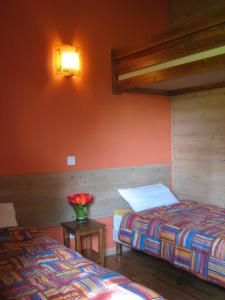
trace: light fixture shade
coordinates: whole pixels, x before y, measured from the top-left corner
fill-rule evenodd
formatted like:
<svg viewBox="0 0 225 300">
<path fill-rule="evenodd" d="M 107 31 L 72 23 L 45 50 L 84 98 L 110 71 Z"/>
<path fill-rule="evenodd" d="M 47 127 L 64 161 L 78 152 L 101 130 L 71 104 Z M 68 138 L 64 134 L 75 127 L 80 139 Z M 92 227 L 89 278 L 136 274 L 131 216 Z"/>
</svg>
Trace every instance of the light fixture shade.
<svg viewBox="0 0 225 300">
<path fill-rule="evenodd" d="M 79 49 L 76 48 L 70 45 L 64 45 L 56 47 L 55 56 L 55 64 L 56 74 L 66 76 L 79 76 L 80 74 L 80 54 Z"/>
</svg>

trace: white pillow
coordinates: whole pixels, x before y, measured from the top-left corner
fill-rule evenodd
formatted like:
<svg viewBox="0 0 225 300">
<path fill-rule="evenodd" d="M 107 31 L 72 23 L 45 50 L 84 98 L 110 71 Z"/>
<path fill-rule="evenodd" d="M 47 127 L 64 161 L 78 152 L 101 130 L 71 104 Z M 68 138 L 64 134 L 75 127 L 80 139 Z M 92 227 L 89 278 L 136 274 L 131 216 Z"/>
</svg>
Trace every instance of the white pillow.
<svg viewBox="0 0 225 300">
<path fill-rule="evenodd" d="M 171 204 L 179 203 L 178 199 L 173 195 L 169 188 L 168 188 L 164 185 L 160 183 L 158 184 L 157 184 L 145 186 L 133 188 L 123 189 L 119 189 L 118 191 L 121 196 L 126 200 L 132 209 L 136 212 L 142 211 L 143 210 L 160 206 L 173 205 Z"/>
<path fill-rule="evenodd" d="M 16 218 L 16 214 L 15 209 L 13 203 L 0 203 L 0 228 L 11 227 L 18 226 Z"/>
</svg>

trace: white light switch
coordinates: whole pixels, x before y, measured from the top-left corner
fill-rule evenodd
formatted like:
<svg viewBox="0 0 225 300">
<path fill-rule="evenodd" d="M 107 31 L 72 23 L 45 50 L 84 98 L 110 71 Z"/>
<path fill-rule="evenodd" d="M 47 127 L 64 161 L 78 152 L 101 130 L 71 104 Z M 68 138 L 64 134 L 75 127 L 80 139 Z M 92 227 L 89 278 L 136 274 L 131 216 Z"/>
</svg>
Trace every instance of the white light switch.
<svg viewBox="0 0 225 300">
<path fill-rule="evenodd" d="M 76 160 L 75 156 L 67 156 L 67 166 L 75 166 L 76 162 Z"/>
</svg>

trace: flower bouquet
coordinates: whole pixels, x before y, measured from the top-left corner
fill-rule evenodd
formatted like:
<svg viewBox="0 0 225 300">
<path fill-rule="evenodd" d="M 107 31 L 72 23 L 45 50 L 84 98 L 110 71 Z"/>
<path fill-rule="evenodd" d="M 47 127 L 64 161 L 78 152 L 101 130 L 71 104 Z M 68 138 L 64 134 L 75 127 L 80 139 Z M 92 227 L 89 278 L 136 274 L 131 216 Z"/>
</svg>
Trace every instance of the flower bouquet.
<svg viewBox="0 0 225 300">
<path fill-rule="evenodd" d="M 77 194 L 73 194 L 69 196 L 68 195 L 68 200 L 69 204 L 73 207 L 76 217 L 76 219 L 79 223 L 80 222 L 86 221 L 88 213 L 87 206 L 87 204 L 91 202 L 93 199 L 93 195 L 88 193 L 79 193 Z"/>
</svg>

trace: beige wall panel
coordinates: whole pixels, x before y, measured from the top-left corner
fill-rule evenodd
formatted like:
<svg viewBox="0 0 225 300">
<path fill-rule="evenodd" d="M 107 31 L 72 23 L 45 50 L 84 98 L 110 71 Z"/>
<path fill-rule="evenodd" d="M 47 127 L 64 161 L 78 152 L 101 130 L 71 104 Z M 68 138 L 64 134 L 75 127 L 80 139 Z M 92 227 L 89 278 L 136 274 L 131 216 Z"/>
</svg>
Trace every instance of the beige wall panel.
<svg viewBox="0 0 225 300">
<path fill-rule="evenodd" d="M 173 115 L 172 119 L 173 135 L 173 189 L 177 196 L 183 199 L 199 200 L 205 202 L 219 205 L 225 207 L 225 89 L 218 89 L 209 91 L 177 96 L 172 98 L 172 110 Z"/>
<path fill-rule="evenodd" d="M 95 198 L 94 202 L 90 207 L 89 212 L 89 216 L 94 218 L 99 217 L 112 216 L 114 210 L 118 208 L 123 208 L 127 207 L 126 202 L 118 195 L 117 188 L 131 187 L 162 182 L 168 186 L 170 183 L 170 165 L 148 165 L 138 167 L 118 168 L 94 170 L 76 171 L 35 175 L 13 176 L 4 176 L 0 177 L 0 202 L 14 202 L 16 208 L 18 221 L 20 225 L 31 225 L 41 227 L 52 226 L 57 225 L 61 222 L 73 219 L 73 210 L 67 202 L 67 196 L 72 193 L 81 192 L 89 192 L 93 194 Z"/>
</svg>

